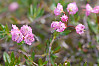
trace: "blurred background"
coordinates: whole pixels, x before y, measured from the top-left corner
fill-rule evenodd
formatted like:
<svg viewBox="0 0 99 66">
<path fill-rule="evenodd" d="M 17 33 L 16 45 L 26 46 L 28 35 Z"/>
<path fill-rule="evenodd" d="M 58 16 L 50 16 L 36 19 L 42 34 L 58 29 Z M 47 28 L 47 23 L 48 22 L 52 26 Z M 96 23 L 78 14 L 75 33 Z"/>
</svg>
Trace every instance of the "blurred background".
<svg viewBox="0 0 99 66">
<path fill-rule="evenodd" d="M 63 15 L 57 16 L 54 15 L 54 10 L 57 5 L 57 3 L 61 3 L 63 6 L 65 12 L 66 12 L 66 8 L 68 4 L 72 2 L 76 2 L 77 6 L 78 6 L 79 10 L 75 15 L 70 15 L 69 21 L 69 25 L 71 25 L 75 26 L 80 23 L 84 24 L 86 27 L 85 31 L 86 30 L 84 34 L 80 35 L 76 33 L 75 29 L 71 28 L 67 28 L 67 30 L 70 30 L 70 33 L 68 35 L 64 34 L 60 35 L 55 41 L 53 44 L 52 48 L 53 52 L 52 59 L 53 57 L 53 62 L 58 64 L 63 63 L 66 61 L 68 61 L 70 62 L 72 66 L 83 66 L 84 63 L 87 62 L 87 65 L 90 66 L 98 66 L 99 60 L 99 33 L 98 28 L 99 26 L 97 25 L 99 21 L 99 15 L 94 14 L 90 14 L 87 18 L 85 15 L 85 7 L 88 2 L 92 7 L 99 5 L 99 0 L 0 0 L 0 62 L 1 66 L 5 64 L 3 58 L 3 53 L 6 52 L 7 52 L 10 56 L 12 51 L 13 51 L 15 55 L 15 58 L 19 58 L 20 56 L 20 63 L 18 64 L 27 65 L 29 64 L 24 60 L 26 60 L 23 55 L 25 54 L 30 55 L 33 51 L 35 54 L 35 58 L 34 60 L 37 64 L 38 62 L 39 57 L 40 59 L 41 57 L 44 62 L 46 59 L 46 52 L 48 48 L 47 45 L 47 40 L 49 40 L 51 36 L 52 32 L 52 30 L 50 27 L 51 22 L 56 20 L 58 21 L 62 20 L 59 18 Z M 30 46 L 29 46 L 25 44 L 18 46 L 16 42 L 14 42 L 11 40 L 11 36 L 9 32 L 11 29 L 12 24 L 16 25 L 20 28 L 21 26 L 26 24 L 30 26 L 31 26 L 32 29 L 34 34 L 35 34 L 35 42 Z M 4 30 L 6 31 L 3 31 Z"/>
</svg>

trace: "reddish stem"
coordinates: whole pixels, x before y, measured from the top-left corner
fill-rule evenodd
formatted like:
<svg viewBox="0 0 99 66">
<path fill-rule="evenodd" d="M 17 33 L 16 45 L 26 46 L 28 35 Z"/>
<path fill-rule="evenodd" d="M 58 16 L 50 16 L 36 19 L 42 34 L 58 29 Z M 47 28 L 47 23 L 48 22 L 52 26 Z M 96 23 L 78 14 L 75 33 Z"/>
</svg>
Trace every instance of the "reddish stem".
<svg viewBox="0 0 99 66">
<path fill-rule="evenodd" d="M 69 27 L 73 27 L 75 30 L 75 26 L 66 26 Z"/>
<path fill-rule="evenodd" d="M 68 26 L 69 17 L 69 13 L 68 11 L 68 17 L 67 24 Z"/>
<path fill-rule="evenodd" d="M 65 15 L 67 14 L 63 11 L 63 12 Z"/>
</svg>

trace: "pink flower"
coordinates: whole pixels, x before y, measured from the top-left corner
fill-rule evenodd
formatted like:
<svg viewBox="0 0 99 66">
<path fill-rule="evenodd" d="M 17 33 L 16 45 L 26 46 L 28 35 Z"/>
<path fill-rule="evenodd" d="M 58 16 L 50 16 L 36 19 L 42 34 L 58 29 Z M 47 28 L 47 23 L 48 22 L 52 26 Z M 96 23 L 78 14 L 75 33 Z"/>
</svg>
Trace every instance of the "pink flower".
<svg viewBox="0 0 99 66">
<path fill-rule="evenodd" d="M 34 40 L 34 35 L 32 34 L 27 34 L 24 39 L 25 43 L 29 45 L 33 44 L 31 43 L 34 42 L 35 38 Z"/>
<path fill-rule="evenodd" d="M 21 32 L 16 30 L 17 31 L 13 31 L 11 34 L 12 36 L 12 40 L 18 43 L 19 43 L 23 40 L 23 36 Z"/>
<path fill-rule="evenodd" d="M 17 26 L 12 24 L 12 28 L 18 30 L 19 30 Z"/>
<path fill-rule="evenodd" d="M 31 27 L 27 26 L 28 25 L 24 25 L 20 28 L 22 29 L 20 31 L 17 26 L 12 24 L 11 34 L 12 36 L 12 40 L 18 42 L 16 43 L 21 43 L 19 42 L 23 41 L 24 38 L 25 43 L 29 45 L 31 45 L 31 44 L 35 39 L 34 38 L 34 34 L 33 36 Z"/>
<path fill-rule="evenodd" d="M 51 24 L 51 29 L 52 27 L 55 31 L 59 26 L 58 27 L 59 23 L 60 22 L 55 21 L 54 20 Z"/>
<path fill-rule="evenodd" d="M 54 14 L 57 16 L 61 14 L 61 12 L 57 7 L 54 11 Z"/>
<path fill-rule="evenodd" d="M 62 13 L 63 11 L 63 7 L 59 2 L 57 5 L 57 9 L 59 9 Z"/>
<path fill-rule="evenodd" d="M 99 13 L 99 6 L 95 6 L 93 9 L 93 13 Z"/>
<path fill-rule="evenodd" d="M 18 27 L 17 26 L 12 24 L 11 34 L 15 31 L 19 31 Z"/>
<path fill-rule="evenodd" d="M 25 36 L 28 34 L 32 34 L 32 30 L 31 27 L 30 27 L 27 25 L 23 25 L 20 30 L 24 37 Z"/>
<path fill-rule="evenodd" d="M 68 18 L 67 15 L 63 14 L 65 15 L 62 15 L 62 17 L 60 17 L 63 22 L 67 22 Z"/>
<path fill-rule="evenodd" d="M 90 15 L 90 14 L 93 10 L 91 6 L 88 4 L 86 4 L 86 16 Z"/>
<path fill-rule="evenodd" d="M 61 22 L 52 22 L 51 24 L 51 28 L 52 28 L 58 32 L 61 32 L 65 30 L 66 28 L 65 24 L 60 21 Z"/>
<path fill-rule="evenodd" d="M 14 2 L 10 4 L 9 7 L 10 12 L 11 11 L 16 11 L 14 10 L 18 9 L 19 6 L 17 2 Z"/>
<path fill-rule="evenodd" d="M 54 11 L 54 14 L 57 16 L 61 14 L 62 11 L 63 13 L 63 6 L 59 3 L 58 2 L 57 7 Z"/>
<path fill-rule="evenodd" d="M 60 21 L 58 25 L 58 27 L 56 31 L 58 32 L 62 32 L 66 29 L 66 25 Z"/>
<path fill-rule="evenodd" d="M 75 2 L 68 4 L 67 7 L 67 12 L 69 12 L 69 14 L 75 14 L 78 10 L 78 8 Z"/>
<path fill-rule="evenodd" d="M 82 34 L 84 33 L 85 26 L 81 24 L 78 24 L 75 28 L 77 33 L 81 35 Z"/>
</svg>

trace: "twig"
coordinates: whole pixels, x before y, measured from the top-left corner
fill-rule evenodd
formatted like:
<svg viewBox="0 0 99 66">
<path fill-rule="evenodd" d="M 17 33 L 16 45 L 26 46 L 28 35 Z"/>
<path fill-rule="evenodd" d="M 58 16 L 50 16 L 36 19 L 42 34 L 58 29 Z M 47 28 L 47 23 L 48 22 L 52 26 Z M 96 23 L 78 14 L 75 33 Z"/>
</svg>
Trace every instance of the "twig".
<svg viewBox="0 0 99 66">
<path fill-rule="evenodd" d="M 66 26 L 69 27 L 73 27 L 75 30 L 75 26 Z"/>
<path fill-rule="evenodd" d="M 53 43 L 55 39 L 55 38 L 54 36 L 50 44 L 49 49 L 49 57 L 48 66 L 52 66 L 50 65 L 51 61 L 50 58 L 51 48 Z"/>
</svg>

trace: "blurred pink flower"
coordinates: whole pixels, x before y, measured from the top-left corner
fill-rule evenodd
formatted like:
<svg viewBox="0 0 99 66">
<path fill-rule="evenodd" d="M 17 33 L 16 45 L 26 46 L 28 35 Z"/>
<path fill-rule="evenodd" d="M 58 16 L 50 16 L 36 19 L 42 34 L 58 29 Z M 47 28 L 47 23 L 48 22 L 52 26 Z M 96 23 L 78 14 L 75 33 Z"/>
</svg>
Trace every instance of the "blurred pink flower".
<svg viewBox="0 0 99 66">
<path fill-rule="evenodd" d="M 65 24 L 60 21 L 61 22 L 52 22 L 51 24 L 51 28 L 52 28 L 58 32 L 60 32 L 64 31 L 66 27 Z"/>
<path fill-rule="evenodd" d="M 58 32 L 62 32 L 66 29 L 66 25 L 60 21 L 58 25 L 58 27 L 56 31 Z"/>
<path fill-rule="evenodd" d="M 75 28 L 77 33 L 81 35 L 82 34 L 84 33 L 85 26 L 81 24 L 78 24 Z"/>
<path fill-rule="evenodd" d="M 99 6 L 95 6 L 93 9 L 93 13 L 99 13 Z"/>
<path fill-rule="evenodd" d="M 23 36 L 21 32 L 16 30 L 17 31 L 13 31 L 11 34 L 12 36 L 12 40 L 18 43 L 19 43 L 23 40 Z"/>
<path fill-rule="evenodd" d="M 15 31 L 19 31 L 18 27 L 17 26 L 12 24 L 11 34 Z"/>
<path fill-rule="evenodd" d="M 90 14 L 93 10 L 93 8 L 88 4 L 86 4 L 86 16 L 90 15 Z"/>
<path fill-rule="evenodd" d="M 69 14 L 75 14 L 78 10 L 78 8 L 75 2 L 68 4 L 67 7 L 67 12 L 69 12 Z"/>
<path fill-rule="evenodd" d="M 54 11 L 55 16 L 57 16 L 61 14 L 61 12 L 57 7 Z"/>
<path fill-rule="evenodd" d="M 67 15 L 63 14 L 65 15 L 62 15 L 62 17 L 60 17 L 63 22 L 67 22 L 68 18 Z"/>
<path fill-rule="evenodd" d="M 59 23 L 58 21 L 53 21 L 51 24 L 51 29 L 52 27 L 55 31 L 59 26 L 58 27 Z"/>
<path fill-rule="evenodd" d="M 28 34 L 32 34 L 32 30 L 31 27 L 30 27 L 27 25 L 23 25 L 20 30 L 24 37 L 25 36 Z"/>
<path fill-rule="evenodd" d="M 27 34 L 24 39 L 25 43 L 29 45 L 33 44 L 31 43 L 34 42 L 35 38 L 34 40 L 34 35 L 32 34 Z"/>
<path fill-rule="evenodd" d="M 8 8 L 9 8 L 9 11 L 13 11 L 17 10 L 19 6 L 17 2 L 14 2 L 10 4 Z"/>
<path fill-rule="evenodd" d="M 57 9 L 59 9 L 62 13 L 63 11 L 63 7 L 59 2 L 57 5 Z"/>
<path fill-rule="evenodd" d="M 57 16 L 61 14 L 62 11 L 63 13 L 63 6 L 59 3 L 58 2 L 57 7 L 54 11 L 54 14 Z"/>
<path fill-rule="evenodd" d="M 21 32 L 20 31 L 17 26 L 12 24 L 11 34 L 12 36 L 12 40 L 18 42 L 16 43 L 20 43 L 23 39 L 23 36 Z"/>
</svg>

